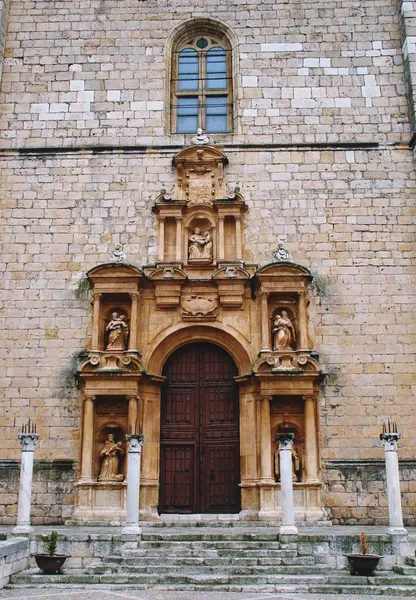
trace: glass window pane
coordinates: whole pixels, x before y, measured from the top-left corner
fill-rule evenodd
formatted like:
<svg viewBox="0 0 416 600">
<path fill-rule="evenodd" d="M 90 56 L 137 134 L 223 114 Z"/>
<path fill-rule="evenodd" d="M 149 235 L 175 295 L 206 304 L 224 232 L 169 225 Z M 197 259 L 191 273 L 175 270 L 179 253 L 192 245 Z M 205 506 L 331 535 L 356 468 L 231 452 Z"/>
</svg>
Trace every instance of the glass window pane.
<svg viewBox="0 0 416 600">
<path fill-rule="evenodd" d="M 184 49 L 179 53 L 178 62 L 178 77 L 177 88 L 179 91 L 194 90 L 198 90 L 198 55 L 196 51 L 191 49 Z"/>
<path fill-rule="evenodd" d="M 227 89 L 227 82 L 226 75 L 227 77 L 226 55 L 225 50 L 219 47 L 217 48 L 212 48 L 207 52 L 206 59 L 206 89 L 210 90 L 215 89 Z"/>
<path fill-rule="evenodd" d="M 206 131 L 212 133 L 214 132 L 219 133 L 228 131 L 227 122 L 227 96 L 212 96 L 206 98 Z"/>
<path fill-rule="evenodd" d="M 194 97 L 185 97 L 183 98 L 177 98 L 177 133 L 195 133 L 198 127 L 198 98 Z"/>
</svg>

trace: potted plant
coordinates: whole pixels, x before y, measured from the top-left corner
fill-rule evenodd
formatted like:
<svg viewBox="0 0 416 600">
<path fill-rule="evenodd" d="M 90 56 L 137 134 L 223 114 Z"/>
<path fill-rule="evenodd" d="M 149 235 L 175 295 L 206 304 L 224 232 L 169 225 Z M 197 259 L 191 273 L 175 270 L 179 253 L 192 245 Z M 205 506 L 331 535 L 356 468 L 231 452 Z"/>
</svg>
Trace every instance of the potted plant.
<svg viewBox="0 0 416 600">
<path fill-rule="evenodd" d="M 363 532 L 360 536 L 360 549 L 361 553 L 357 554 L 346 554 L 350 568 L 351 575 L 361 575 L 368 576 L 373 575 L 379 561 L 383 557 L 380 555 L 368 554 L 368 543 L 367 534 Z"/>
<path fill-rule="evenodd" d="M 56 530 L 54 530 L 47 535 L 43 536 L 43 542 L 46 552 L 47 553 L 39 553 L 34 555 L 38 567 L 46 574 L 50 574 L 59 573 L 68 555 L 56 553 L 58 534 Z"/>
</svg>

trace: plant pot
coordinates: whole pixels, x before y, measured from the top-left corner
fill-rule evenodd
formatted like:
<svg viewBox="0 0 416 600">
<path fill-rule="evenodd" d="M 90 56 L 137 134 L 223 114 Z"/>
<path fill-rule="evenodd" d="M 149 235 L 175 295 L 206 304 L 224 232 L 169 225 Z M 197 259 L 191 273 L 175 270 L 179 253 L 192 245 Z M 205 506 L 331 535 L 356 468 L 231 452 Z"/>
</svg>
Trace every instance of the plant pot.
<svg viewBox="0 0 416 600">
<path fill-rule="evenodd" d="M 382 556 L 378 555 L 365 554 L 346 554 L 350 567 L 350 571 L 352 575 L 356 575 L 369 576 L 373 574 Z"/>
<path fill-rule="evenodd" d="M 51 574 L 60 573 L 60 570 L 68 556 L 63 554 L 52 554 L 54 555 L 46 554 L 36 554 L 34 556 L 37 564 L 40 569 L 46 574 Z"/>
</svg>

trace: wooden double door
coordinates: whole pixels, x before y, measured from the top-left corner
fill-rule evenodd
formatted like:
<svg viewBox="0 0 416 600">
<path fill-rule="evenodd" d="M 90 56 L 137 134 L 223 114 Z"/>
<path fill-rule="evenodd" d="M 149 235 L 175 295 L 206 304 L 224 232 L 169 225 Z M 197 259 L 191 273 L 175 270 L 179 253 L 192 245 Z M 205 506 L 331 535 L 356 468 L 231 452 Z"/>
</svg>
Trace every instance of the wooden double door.
<svg viewBox="0 0 416 600">
<path fill-rule="evenodd" d="M 237 374 L 236 366 L 229 354 L 221 348 L 213 344 L 199 342 L 185 345 L 171 355 L 166 364 L 163 373 L 167 380 L 162 394 L 161 426 L 161 456 L 159 513 L 232 513 L 240 510 L 239 401 L 238 389 L 234 379 Z"/>
</svg>

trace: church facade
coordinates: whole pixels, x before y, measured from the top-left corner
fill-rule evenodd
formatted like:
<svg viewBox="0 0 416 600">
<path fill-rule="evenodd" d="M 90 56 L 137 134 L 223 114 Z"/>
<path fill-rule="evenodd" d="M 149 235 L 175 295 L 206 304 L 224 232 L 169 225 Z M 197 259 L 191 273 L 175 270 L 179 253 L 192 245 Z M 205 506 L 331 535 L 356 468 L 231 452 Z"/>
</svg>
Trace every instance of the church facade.
<svg viewBox="0 0 416 600">
<path fill-rule="evenodd" d="M 414 198 L 414 77 L 416 11 L 413 2 L 389 0 L 328 2 L 215 2 L 201 9 L 181 0 L 167 3 L 154 0 L 25 1 L 5 0 L 0 4 L 2 20 L 1 146 L 2 178 L 2 335 L 0 497 L 0 523 L 16 522 L 19 455 L 18 432 L 29 417 L 41 436 L 35 453 L 33 523 L 121 523 L 125 518 L 127 469 L 125 435 L 134 432 L 144 436 L 141 476 L 141 519 L 156 520 L 167 514 L 237 514 L 241 520 L 280 520 L 280 468 L 275 435 L 287 431 L 294 434 L 292 461 L 296 520 L 310 522 L 386 524 L 388 516 L 382 448 L 379 437 L 383 421 L 394 418 L 402 435 L 399 449 L 405 524 L 416 523 L 414 377 Z"/>
</svg>

